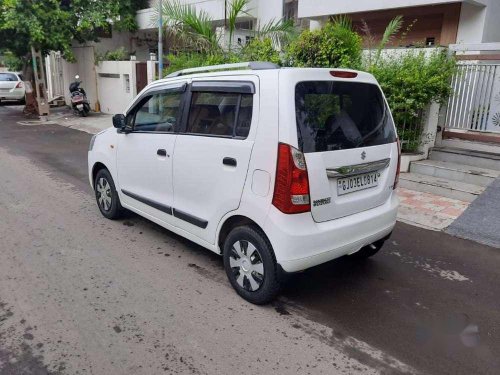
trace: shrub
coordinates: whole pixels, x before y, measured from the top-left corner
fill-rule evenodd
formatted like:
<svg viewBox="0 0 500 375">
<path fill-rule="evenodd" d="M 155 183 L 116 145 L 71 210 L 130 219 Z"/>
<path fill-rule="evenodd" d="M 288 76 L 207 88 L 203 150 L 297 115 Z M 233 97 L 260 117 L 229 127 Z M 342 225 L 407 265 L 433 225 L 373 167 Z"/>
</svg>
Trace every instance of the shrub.
<svg viewBox="0 0 500 375">
<path fill-rule="evenodd" d="M 341 67 L 345 68 L 358 69 L 361 67 L 361 48 L 362 38 L 352 29 L 351 24 L 346 18 L 342 18 L 329 22 L 321 29 L 312 31 L 307 30 L 303 31 L 297 39 L 290 44 L 287 55 L 288 64 L 292 66 L 301 67 L 323 67 L 336 68 Z"/>
<path fill-rule="evenodd" d="M 125 61 L 129 60 L 129 55 L 130 55 L 124 47 L 121 47 L 117 49 L 112 51 L 108 51 L 103 54 L 96 53 L 95 56 L 95 60 L 97 64 L 101 61 Z"/>
<path fill-rule="evenodd" d="M 105 60 L 110 61 L 124 61 L 129 59 L 129 54 L 124 47 L 121 47 L 113 51 L 107 51 L 104 56 L 105 56 Z"/>
<path fill-rule="evenodd" d="M 407 51 L 398 56 L 388 56 L 381 58 L 378 62 L 367 69 L 376 77 L 384 92 L 390 107 L 401 138 L 405 136 L 409 127 L 416 130 L 420 136 L 421 128 L 421 115 L 433 101 L 443 103 L 451 93 L 450 81 L 456 69 L 456 64 L 454 58 L 449 58 L 444 51 L 437 51 L 427 56 L 423 51 Z M 420 141 L 409 143 L 403 151 L 415 151 Z"/>
<path fill-rule="evenodd" d="M 190 68 L 222 64 L 230 63 L 234 63 L 242 61 L 239 55 L 231 53 L 218 53 L 184 52 L 180 52 L 176 54 L 170 54 L 166 56 L 168 67 L 164 70 L 164 75 L 180 70 Z"/>
<path fill-rule="evenodd" d="M 249 61 L 268 61 L 277 64 L 281 64 L 281 61 L 279 53 L 274 47 L 271 38 L 258 39 L 256 38 L 249 43 L 243 48 L 241 52 L 241 56 L 242 60 Z"/>
<path fill-rule="evenodd" d="M 235 63 L 245 61 L 269 61 L 278 64 L 281 62 L 279 52 L 274 49 L 271 38 L 260 39 L 256 38 L 244 47 L 239 50 L 234 50 L 230 52 L 219 49 L 208 52 L 184 52 L 172 53 L 166 56 L 168 66 L 163 74 L 168 74 L 180 70 L 190 68 L 230 63 Z"/>
</svg>

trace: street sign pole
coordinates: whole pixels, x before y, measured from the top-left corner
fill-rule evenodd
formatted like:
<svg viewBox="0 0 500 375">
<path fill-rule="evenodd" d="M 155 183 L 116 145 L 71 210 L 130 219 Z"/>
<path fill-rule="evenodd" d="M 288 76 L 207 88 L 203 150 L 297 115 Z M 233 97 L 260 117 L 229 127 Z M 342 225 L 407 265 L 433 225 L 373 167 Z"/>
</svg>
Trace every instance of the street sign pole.
<svg viewBox="0 0 500 375">
<path fill-rule="evenodd" d="M 162 0 L 158 0 L 159 12 L 158 38 L 158 62 L 159 60 L 158 67 L 158 78 L 160 79 L 164 77 L 162 77 L 163 67 L 163 26 L 162 17 L 163 19 L 162 12 Z"/>
</svg>

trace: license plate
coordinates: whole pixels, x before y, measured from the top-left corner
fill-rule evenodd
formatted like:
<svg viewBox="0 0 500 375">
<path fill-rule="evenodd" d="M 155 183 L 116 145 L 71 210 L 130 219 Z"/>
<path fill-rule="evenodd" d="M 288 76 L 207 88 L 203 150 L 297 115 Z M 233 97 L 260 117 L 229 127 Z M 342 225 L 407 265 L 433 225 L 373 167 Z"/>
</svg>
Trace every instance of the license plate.
<svg viewBox="0 0 500 375">
<path fill-rule="evenodd" d="M 82 105 L 84 104 L 79 104 L 75 107 L 77 107 L 77 109 L 82 110 L 84 106 Z"/>
<path fill-rule="evenodd" d="M 340 179 L 337 182 L 337 194 L 338 196 L 378 186 L 380 176 L 380 172 L 371 172 L 373 173 L 368 173 Z"/>
</svg>

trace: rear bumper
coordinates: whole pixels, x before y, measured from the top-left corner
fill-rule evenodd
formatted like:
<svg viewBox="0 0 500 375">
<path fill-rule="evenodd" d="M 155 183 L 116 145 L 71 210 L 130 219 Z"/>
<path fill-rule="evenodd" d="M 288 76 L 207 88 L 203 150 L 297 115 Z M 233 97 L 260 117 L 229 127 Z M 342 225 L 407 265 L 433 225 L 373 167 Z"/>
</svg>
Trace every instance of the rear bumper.
<svg viewBox="0 0 500 375">
<path fill-rule="evenodd" d="M 395 225 L 399 200 L 394 192 L 387 202 L 378 207 L 342 218 L 321 223 L 314 222 L 310 213 L 294 215 L 286 215 L 282 213 L 273 206 L 270 211 L 264 229 L 273 246 L 278 263 L 287 272 L 297 272 L 321 264 L 342 256 L 356 252 L 361 248 L 387 236 L 393 229 Z"/>
<path fill-rule="evenodd" d="M 0 91 L 0 100 L 20 100 L 24 99 L 25 95 L 25 89 L 23 88 L 16 88 L 18 89 L 13 89 L 10 91 Z"/>
</svg>

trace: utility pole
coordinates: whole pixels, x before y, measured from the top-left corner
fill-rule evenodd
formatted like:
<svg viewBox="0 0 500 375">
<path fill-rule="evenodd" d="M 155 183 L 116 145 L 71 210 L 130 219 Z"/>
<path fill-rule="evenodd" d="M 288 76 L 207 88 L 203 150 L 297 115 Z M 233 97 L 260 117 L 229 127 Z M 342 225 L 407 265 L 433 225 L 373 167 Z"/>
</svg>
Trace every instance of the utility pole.
<svg viewBox="0 0 500 375">
<path fill-rule="evenodd" d="M 163 64 L 163 36 L 162 7 L 162 0 L 158 0 L 159 12 L 158 38 L 158 78 L 162 80 Z"/>
</svg>

